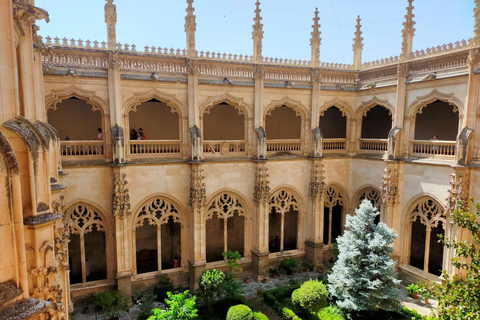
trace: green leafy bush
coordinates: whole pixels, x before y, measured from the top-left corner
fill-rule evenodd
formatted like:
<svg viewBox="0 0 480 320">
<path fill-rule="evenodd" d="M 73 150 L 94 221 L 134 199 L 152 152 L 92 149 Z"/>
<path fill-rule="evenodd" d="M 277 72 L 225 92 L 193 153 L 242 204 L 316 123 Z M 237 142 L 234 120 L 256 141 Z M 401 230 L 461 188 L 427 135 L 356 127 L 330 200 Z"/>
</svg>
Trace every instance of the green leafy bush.
<svg viewBox="0 0 480 320">
<path fill-rule="evenodd" d="M 419 285 L 414 283 L 411 283 L 410 285 L 406 287 L 407 292 L 411 295 L 418 293 L 419 293 L 420 289 Z"/>
<path fill-rule="evenodd" d="M 338 307 L 334 306 L 329 306 L 322 309 L 318 312 L 318 319 L 325 320 L 344 320 L 345 318 L 342 312 Z"/>
<path fill-rule="evenodd" d="M 293 311 L 288 308 L 283 308 L 282 311 L 283 312 L 282 316 L 284 320 L 301 320 Z"/>
<path fill-rule="evenodd" d="M 285 258 L 281 261 L 279 265 L 279 269 L 283 270 L 287 273 L 286 274 L 290 275 L 297 271 L 299 265 L 299 261 L 292 257 L 288 257 L 290 258 Z"/>
<path fill-rule="evenodd" d="M 203 294 L 203 297 L 206 301 L 208 306 L 208 310 L 211 311 L 211 301 L 218 297 L 222 290 L 223 282 L 225 278 L 225 274 L 217 269 L 210 269 L 212 270 L 207 270 L 203 272 L 198 281 L 199 286 Z"/>
<path fill-rule="evenodd" d="M 261 312 L 254 312 L 254 319 L 257 320 L 269 320 L 268 317 Z"/>
<path fill-rule="evenodd" d="M 139 294 L 137 293 L 136 295 L 138 299 L 139 307 L 140 311 L 137 317 L 137 320 L 144 320 L 148 319 L 153 313 L 152 312 L 153 308 L 154 310 L 153 303 L 156 297 L 145 293 Z"/>
<path fill-rule="evenodd" d="M 236 305 L 229 308 L 226 319 L 229 320 L 253 320 L 255 319 L 252 311 L 248 306 L 241 304 L 237 305 Z"/>
<path fill-rule="evenodd" d="M 405 319 L 418 320 L 423 320 L 427 318 L 421 315 L 415 310 L 411 310 L 405 307 L 404 306 L 401 313 L 407 318 Z"/>
<path fill-rule="evenodd" d="M 295 290 L 292 294 L 292 301 L 294 305 L 298 305 L 306 309 L 312 313 L 316 313 L 323 307 L 327 306 L 328 292 L 326 286 L 322 282 L 315 280 L 309 280 L 303 284 L 299 289 Z"/>
<path fill-rule="evenodd" d="M 167 293 L 168 297 L 165 301 L 167 306 L 165 310 L 157 308 L 152 311 L 154 315 L 147 320 L 190 320 L 198 317 L 197 310 L 195 305 L 196 301 L 196 295 L 191 298 L 186 298 L 188 295 L 188 289 L 185 292 L 177 294 L 173 294 L 170 292 Z"/>
<path fill-rule="evenodd" d="M 117 318 L 120 314 L 120 312 L 126 309 L 129 301 L 126 295 L 122 292 L 118 290 L 111 290 L 103 292 L 97 294 L 96 299 L 96 305 L 102 308 L 105 312 L 109 318 Z"/>
<path fill-rule="evenodd" d="M 158 301 L 162 302 L 168 297 L 167 292 L 173 292 L 175 289 L 175 287 L 172 280 L 168 276 L 164 275 L 160 276 L 154 289 L 154 294 L 157 298 L 157 302 Z"/>
<path fill-rule="evenodd" d="M 229 250 L 228 252 L 224 252 L 222 253 L 223 257 L 227 259 L 227 266 L 229 267 L 230 273 L 235 273 L 236 270 L 240 269 L 240 266 L 238 262 L 236 262 L 242 258 L 242 257 L 238 251 L 233 251 Z"/>
</svg>

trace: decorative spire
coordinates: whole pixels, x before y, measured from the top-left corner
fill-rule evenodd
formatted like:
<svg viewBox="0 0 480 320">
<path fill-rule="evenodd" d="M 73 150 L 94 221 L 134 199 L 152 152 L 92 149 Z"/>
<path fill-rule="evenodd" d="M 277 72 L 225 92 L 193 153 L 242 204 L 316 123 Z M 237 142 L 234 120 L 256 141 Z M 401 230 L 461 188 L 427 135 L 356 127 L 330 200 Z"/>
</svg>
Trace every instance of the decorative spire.
<svg viewBox="0 0 480 320">
<path fill-rule="evenodd" d="M 358 70 L 358 69 L 362 68 L 361 67 L 363 44 L 363 40 L 360 21 L 361 22 L 360 16 L 358 16 L 357 19 L 356 30 L 354 34 L 356 38 L 353 38 L 354 43 L 352 47 L 353 47 L 354 56 L 353 61 L 354 68 Z"/>
<path fill-rule="evenodd" d="M 113 0 L 106 0 L 106 3 L 104 8 L 105 14 L 105 21 L 107 25 L 108 48 L 110 50 L 116 50 L 117 43 L 116 40 L 116 24 L 117 20 L 116 5 L 113 4 Z"/>
<path fill-rule="evenodd" d="M 475 0 L 475 8 L 473 9 L 475 21 L 474 26 L 474 31 L 473 44 L 476 46 L 480 45 L 480 0 Z"/>
<path fill-rule="evenodd" d="M 312 66 L 317 67 L 320 65 L 320 52 L 321 36 L 320 38 L 321 33 L 319 30 L 321 25 L 319 23 L 318 8 L 316 8 L 315 11 L 315 15 L 313 19 L 314 24 L 312 25 L 313 31 L 312 29 L 311 36 L 312 36 L 310 40 L 311 48 L 311 60 Z"/>
<path fill-rule="evenodd" d="M 188 57 L 192 58 L 196 56 L 195 41 L 196 21 L 196 16 L 193 14 L 195 10 L 193 7 L 193 0 L 187 0 L 188 5 L 186 10 L 187 14 L 185 18 L 185 30 L 187 38 L 187 53 Z"/>
<path fill-rule="evenodd" d="M 413 38 L 415 31 L 414 27 L 415 23 L 412 19 L 416 16 L 413 13 L 413 0 L 408 0 L 409 4 L 407 8 L 407 13 L 405 16 L 406 20 L 403 24 L 404 28 L 402 31 L 402 37 L 403 39 L 402 44 L 402 48 L 401 59 L 407 59 L 412 56 L 412 48 Z"/>
<path fill-rule="evenodd" d="M 262 17 L 260 15 L 261 10 L 260 7 L 260 2 L 257 0 L 256 5 L 254 21 L 255 22 L 253 26 L 252 38 L 254 43 L 253 54 L 255 62 L 262 62 L 262 41 L 264 32 L 263 31 L 263 24 L 261 24 Z"/>
</svg>

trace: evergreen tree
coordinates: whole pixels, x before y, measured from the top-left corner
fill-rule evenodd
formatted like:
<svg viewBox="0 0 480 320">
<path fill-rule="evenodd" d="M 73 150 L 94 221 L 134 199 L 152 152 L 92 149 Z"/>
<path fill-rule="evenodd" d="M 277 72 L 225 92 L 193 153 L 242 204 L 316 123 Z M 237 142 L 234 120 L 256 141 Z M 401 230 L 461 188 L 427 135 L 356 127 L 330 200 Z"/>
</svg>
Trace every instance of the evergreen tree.
<svg viewBox="0 0 480 320">
<path fill-rule="evenodd" d="M 397 236 L 396 232 L 383 223 L 375 224 L 374 219 L 379 213 L 368 200 L 364 200 L 356 211 L 356 216 L 346 216 L 346 229 L 343 236 L 337 238 L 339 253 L 338 259 L 333 268 L 332 273 L 328 276 L 329 292 L 338 299 L 337 304 L 340 308 L 353 311 L 373 311 L 378 309 L 389 310 L 396 310 L 399 306 L 397 285 L 401 282 L 396 279 L 397 273 L 395 267 L 395 262 L 389 257 L 393 251 L 393 241 Z"/>
</svg>

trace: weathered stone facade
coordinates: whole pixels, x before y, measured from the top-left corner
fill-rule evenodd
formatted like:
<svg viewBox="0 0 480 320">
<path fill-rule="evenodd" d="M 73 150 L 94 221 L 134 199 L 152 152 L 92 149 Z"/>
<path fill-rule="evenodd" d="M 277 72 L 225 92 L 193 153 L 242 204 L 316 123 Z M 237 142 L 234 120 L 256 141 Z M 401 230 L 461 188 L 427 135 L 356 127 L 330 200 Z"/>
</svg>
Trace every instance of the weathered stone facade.
<svg viewBox="0 0 480 320">
<path fill-rule="evenodd" d="M 412 0 L 408 4 L 401 56 L 368 63 L 361 63 L 362 40 L 359 19 L 355 31 L 353 65 L 320 62 L 320 25 L 315 12 L 311 43 L 312 61 L 290 61 L 262 57 L 263 28 L 259 1 L 256 5 L 253 31 L 254 55 L 247 56 L 196 51 L 193 1 L 187 1 L 187 50 L 147 47 L 142 52 L 134 46 L 116 44 L 116 10 L 112 0 L 107 0 L 105 9 L 109 43 L 34 37 L 31 19 L 48 17 L 45 12 L 26 3 L 3 1 L 0 10 L 0 65 L 13 81 L 7 85 L 1 81 L 0 172 L 5 182 L 0 185 L 0 242 L 2 246 L 0 265 L 0 295 L 10 307 L 37 299 L 36 310 L 57 319 L 67 316 L 70 299 L 115 286 L 126 292 L 153 285 L 160 274 L 167 274 L 177 281 L 195 287 L 198 276 L 207 268 L 227 268 L 221 252 L 234 249 L 242 253 L 242 271 L 263 279 L 280 258 L 294 256 L 321 265 L 328 248 L 342 232 L 346 214 L 353 214 L 361 199 L 368 199 L 380 208 L 379 220 L 396 229 L 395 256 L 403 273 L 420 278 L 438 279 L 438 269 L 447 268 L 452 252 L 435 245 L 435 234 L 462 237 L 449 218 L 456 200 L 480 196 L 475 186 L 480 176 L 480 112 L 478 42 L 473 40 L 412 52 L 413 25 Z M 143 128 L 147 139 L 139 140 L 131 129 Z"/>
</svg>

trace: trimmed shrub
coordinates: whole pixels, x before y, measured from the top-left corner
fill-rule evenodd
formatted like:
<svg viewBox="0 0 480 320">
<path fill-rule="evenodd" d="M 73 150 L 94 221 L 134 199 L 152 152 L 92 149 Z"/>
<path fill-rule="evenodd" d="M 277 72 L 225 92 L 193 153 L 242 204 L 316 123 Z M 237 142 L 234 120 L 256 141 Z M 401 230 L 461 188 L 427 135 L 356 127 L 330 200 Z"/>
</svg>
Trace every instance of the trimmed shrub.
<svg viewBox="0 0 480 320">
<path fill-rule="evenodd" d="M 257 320 L 269 320 L 267 316 L 266 316 L 261 312 L 254 312 L 254 319 Z"/>
<path fill-rule="evenodd" d="M 321 309 L 318 313 L 318 319 L 325 320 L 344 320 L 345 318 L 342 312 L 338 307 L 334 306 L 328 306 L 328 307 Z"/>
<path fill-rule="evenodd" d="M 295 305 L 300 306 L 304 308 L 313 313 L 315 313 L 319 310 L 327 305 L 328 294 L 326 286 L 322 282 L 315 280 L 309 280 L 302 285 L 299 289 L 295 290 L 292 294 L 292 301 Z"/>
<path fill-rule="evenodd" d="M 301 320 L 293 311 L 287 308 L 283 308 L 282 310 L 283 312 L 282 316 L 284 320 Z"/>
<path fill-rule="evenodd" d="M 288 257 L 290 258 L 285 258 L 281 261 L 278 268 L 285 271 L 287 275 L 290 275 L 297 271 L 299 265 L 299 261 L 292 257 Z"/>
<path fill-rule="evenodd" d="M 122 292 L 118 290 L 110 290 L 97 294 L 96 299 L 96 305 L 102 308 L 108 316 L 110 318 L 115 318 L 119 316 L 121 311 L 126 310 L 129 300 L 126 295 Z"/>
<path fill-rule="evenodd" d="M 248 306 L 241 304 L 237 305 L 236 305 L 229 308 L 226 319 L 229 320 L 253 320 L 255 319 L 252 311 Z"/>
</svg>

